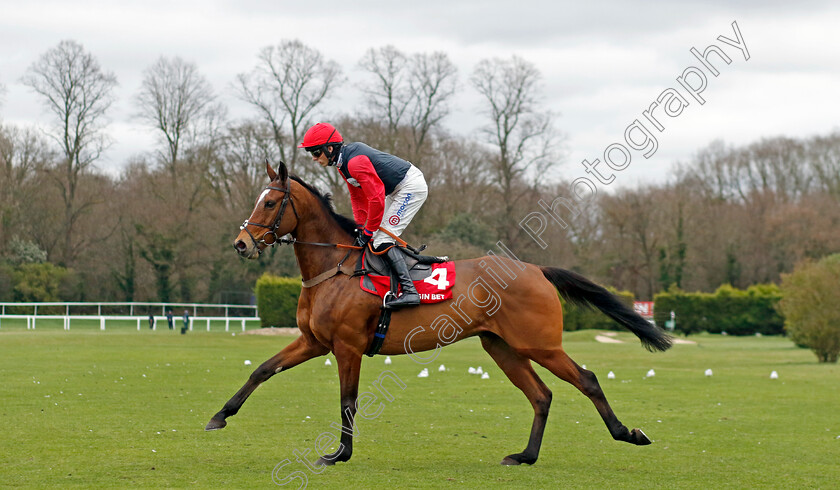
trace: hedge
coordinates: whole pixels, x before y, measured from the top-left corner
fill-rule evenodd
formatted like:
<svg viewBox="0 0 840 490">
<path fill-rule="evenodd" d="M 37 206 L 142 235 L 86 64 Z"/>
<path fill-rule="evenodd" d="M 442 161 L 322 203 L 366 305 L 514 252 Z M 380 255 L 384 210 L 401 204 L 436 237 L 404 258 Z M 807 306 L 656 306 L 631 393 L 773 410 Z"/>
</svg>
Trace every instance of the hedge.
<svg viewBox="0 0 840 490">
<path fill-rule="evenodd" d="M 612 330 L 621 331 L 625 330 L 620 325 L 598 310 L 574 305 L 567 302 L 561 298 L 561 302 L 563 306 L 563 331 L 572 331 L 588 329 Z M 618 291 L 613 288 L 607 287 L 608 290 L 631 308 L 633 307 L 634 297 L 632 293 L 628 291 Z"/>
<path fill-rule="evenodd" d="M 266 273 L 257 280 L 255 288 L 256 300 L 262 327 L 284 327 L 297 328 L 296 313 L 302 285 L 300 277 L 293 278 L 276 276 Z"/>
<path fill-rule="evenodd" d="M 762 284 L 751 286 L 745 290 L 739 290 L 727 284 L 721 286 L 713 293 L 685 292 L 675 288 L 655 295 L 654 300 L 655 321 L 658 325 L 663 326 L 665 321 L 670 319 L 670 312 L 674 310 L 676 322 L 675 330 L 686 335 L 699 332 L 720 333 L 725 332 L 732 335 L 753 335 L 759 333 L 765 335 L 784 335 L 784 320 L 777 310 L 777 305 L 781 298 L 780 288 L 773 284 Z"/>
</svg>

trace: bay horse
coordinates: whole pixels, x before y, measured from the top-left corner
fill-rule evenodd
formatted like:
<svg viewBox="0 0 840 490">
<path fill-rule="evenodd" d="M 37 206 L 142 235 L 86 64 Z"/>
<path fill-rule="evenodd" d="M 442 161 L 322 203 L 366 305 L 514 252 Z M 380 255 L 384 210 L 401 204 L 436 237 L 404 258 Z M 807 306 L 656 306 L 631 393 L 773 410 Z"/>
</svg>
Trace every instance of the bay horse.
<svg viewBox="0 0 840 490">
<path fill-rule="evenodd" d="M 456 282 L 451 300 L 394 311 L 390 328 L 379 353 L 383 355 L 417 354 L 450 343 L 478 335 L 482 346 L 512 383 L 524 393 L 535 411 L 528 444 L 523 451 L 505 456 L 502 465 L 534 464 L 538 456 L 553 394 L 533 370 L 533 360 L 561 379 L 573 385 L 592 401 L 614 439 L 642 446 L 652 442 L 640 429 L 629 430 L 615 416 L 594 374 L 575 363 L 562 349 L 562 309 L 558 293 L 570 302 L 595 307 L 638 336 L 648 350 L 666 351 L 671 345 L 671 337 L 649 323 L 604 288 L 575 273 L 566 270 L 523 263 L 514 258 L 491 255 L 480 258 L 456 261 Z M 289 177 L 286 166 L 281 161 L 276 172 L 267 161 L 266 168 L 270 183 L 259 196 L 254 209 L 235 240 L 234 247 L 241 256 L 253 259 L 282 236 L 290 233 L 304 283 L 299 300 L 296 318 L 300 336 L 253 371 L 246 383 L 207 424 L 206 431 L 225 427 L 227 418 L 237 413 L 250 394 L 270 377 L 313 358 L 332 352 L 335 356 L 340 382 L 340 409 L 343 428 L 354 428 L 361 360 L 372 340 L 382 301 L 359 288 L 359 278 L 337 273 L 341 262 L 355 264 L 360 252 L 346 246 L 353 242 L 354 221 L 335 213 L 328 198 L 295 176 Z M 334 453 L 321 456 L 317 463 L 329 465 L 352 458 L 353 431 L 342 429 L 340 444 Z M 311 285 L 311 279 L 320 277 L 318 285 Z"/>
</svg>

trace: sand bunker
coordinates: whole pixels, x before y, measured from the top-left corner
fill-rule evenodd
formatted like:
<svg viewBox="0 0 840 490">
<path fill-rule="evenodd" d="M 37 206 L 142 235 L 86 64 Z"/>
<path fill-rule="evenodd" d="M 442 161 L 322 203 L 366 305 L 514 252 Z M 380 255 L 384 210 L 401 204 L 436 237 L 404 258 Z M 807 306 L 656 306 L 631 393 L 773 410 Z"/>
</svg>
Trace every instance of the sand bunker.
<svg viewBox="0 0 840 490">
<path fill-rule="evenodd" d="M 691 344 L 695 345 L 698 343 L 694 341 L 677 338 L 672 338 L 674 344 Z"/>
<path fill-rule="evenodd" d="M 596 341 L 603 343 L 624 343 L 624 342 L 618 339 L 602 335 L 597 335 L 595 338 Z"/>
<path fill-rule="evenodd" d="M 300 335 L 300 330 L 296 328 L 280 328 L 271 327 L 267 328 L 263 328 L 251 330 L 247 330 L 240 335 L 296 335 L 294 336 Z"/>
</svg>

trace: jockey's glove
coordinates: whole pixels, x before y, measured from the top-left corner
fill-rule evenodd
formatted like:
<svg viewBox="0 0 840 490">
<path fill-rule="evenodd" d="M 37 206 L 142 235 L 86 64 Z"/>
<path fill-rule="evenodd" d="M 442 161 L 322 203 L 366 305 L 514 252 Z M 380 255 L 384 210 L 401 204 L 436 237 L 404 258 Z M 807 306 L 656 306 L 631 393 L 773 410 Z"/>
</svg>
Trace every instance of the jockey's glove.
<svg viewBox="0 0 840 490">
<path fill-rule="evenodd" d="M 362 247 L 365 247 L 372 237 L 372 232 L 370 235 L 365 228 L 364 230 L 357 230 L 357 236 L 354 245 Z"/>
</svg>

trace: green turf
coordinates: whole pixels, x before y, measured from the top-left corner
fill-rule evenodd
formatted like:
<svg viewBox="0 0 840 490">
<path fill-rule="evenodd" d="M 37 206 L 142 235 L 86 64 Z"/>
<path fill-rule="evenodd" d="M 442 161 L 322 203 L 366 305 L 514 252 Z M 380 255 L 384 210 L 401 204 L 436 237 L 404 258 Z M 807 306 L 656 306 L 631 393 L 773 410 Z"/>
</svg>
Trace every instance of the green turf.
<svg viewBox="0 0 840 490">
<path fill-rule="evenodd" d="M 612 440 L 591 403 L 575 389 L 539 368 L 538 372 L 555 394 L 539 462 L 535 466 L 505 467 L 498 464 L 505 455 L 524 449 L 533 414 L 524 396 L 509 383 L 473 338 L 446 348 L 429 368 L 429 378 L 416 377 L 422 367 L 403 355 L 386 368 L 381 357 L 364 360 L 361 391 L 374 391 L 370 384 L 388 368 L 408 385 L 404 391 L 390 387 L 395 397 L 374 420 L 358 419 L 358 435 L 352 460 L 316 474 L 295 461 L 295 451 L 314 459 L 315 439 L 338 420 L 338 382 L 334 357 L 329 368 L 321 357 L 276 376 L 256 391 L 224 431 L 203 432 L 205 423 L 243 383 L 253 368 L 287 344 L 291 338 L 196 332 L 183 336 L 170 332 L 126 329 L 96 330 L 19 330 L 0 328 L 0 395 L 4 425 L 0 439 L 0 485 L 36 487 L 161 487 L 272 488 L 272 470 L 286 458 L 293 462 L 277 471 L 278 479 L 299 470 L 308 477 L 309 488 L 486 488 L 490 486 L 529 488 L 832 488 L 840 481 L 840 367 L 817 364 L 813 355 L 780 338 L 697 337 L 699 345 L 678 345 L 665 354 L 648 354 L 630 334 L 619 334 L 626 344 L 595 343 L 593 331 L 566 334 L 566 350 L 579 363 L 596 372 L 617 416 L 629 427 L 641 427 L 656 443 L 641 448 Z M 469 366 L 483 366 L 490 379 L 466 374 Z M 772 370 L 779 371 L 779 380 L 768 379 Z M 712 377 L 703 376 L 707 367 L 715 371 Z M 657 376 L 644 379 L 652 367 Z M 606 379 L 611 369 L 618 378 Z M 440 363 L 449 369 L 439 374 Z"/>
</svg>

